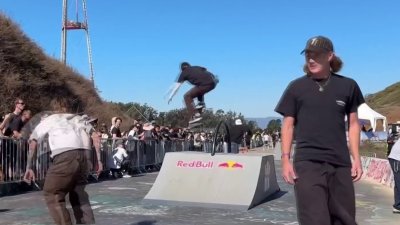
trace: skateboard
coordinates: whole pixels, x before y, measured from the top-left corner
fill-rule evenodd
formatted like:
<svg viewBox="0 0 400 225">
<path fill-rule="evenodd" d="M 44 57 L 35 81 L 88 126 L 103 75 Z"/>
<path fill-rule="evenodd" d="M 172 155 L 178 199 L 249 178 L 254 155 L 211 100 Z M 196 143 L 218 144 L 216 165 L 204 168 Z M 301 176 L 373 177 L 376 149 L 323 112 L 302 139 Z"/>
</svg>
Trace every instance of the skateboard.
<svg viewBox="0 0 400 225">
<path fill-rule="evenodd" d="M 202 125 L 202 121 L 198 121 L 200 122 L 196 122 L 188 125 L 188 129 L 192 129 L 198 127 Z"/>
</svg>

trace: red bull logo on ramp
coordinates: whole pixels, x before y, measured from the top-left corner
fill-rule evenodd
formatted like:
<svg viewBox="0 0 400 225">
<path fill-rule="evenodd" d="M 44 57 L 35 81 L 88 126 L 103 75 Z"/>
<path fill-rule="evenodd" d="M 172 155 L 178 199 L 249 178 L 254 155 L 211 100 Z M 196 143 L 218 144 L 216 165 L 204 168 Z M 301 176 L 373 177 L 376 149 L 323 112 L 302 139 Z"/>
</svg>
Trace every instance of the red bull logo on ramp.
<svg viewBox="0 0 400 225">
<path fill-rule="evenodd" d="M 235 169 L 239 168 L 241 169 L 243 168 L 243 164 L 237 163 L 239 162 L 231 161 L 226 161 L 228 162 L 223 162 L 218 165 L 218 167 L 223 168 L 231 169 Z"/>
<path fill-rule="evenodd" d="M 187 162 L 180 160 L 178 160 L 176 165 L 177 167 L 184 168 L 213 168 L 214 162 L 212 161 L 193 161 Z"/>
</svg>

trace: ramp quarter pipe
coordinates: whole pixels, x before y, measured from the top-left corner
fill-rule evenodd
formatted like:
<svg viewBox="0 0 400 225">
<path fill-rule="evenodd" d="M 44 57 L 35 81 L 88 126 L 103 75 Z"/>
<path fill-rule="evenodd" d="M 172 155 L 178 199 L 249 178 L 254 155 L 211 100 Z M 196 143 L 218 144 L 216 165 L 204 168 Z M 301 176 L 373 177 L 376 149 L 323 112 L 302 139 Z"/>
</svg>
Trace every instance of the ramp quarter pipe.
<svg viewBox="0 0 400 225">
<path fill-rule="evenodd" d="M 211 156 L 210 154 L 197 152 L 171 152 L 166 154 L 162 167 L 154 184 L 151 189 L 145 197 L 144 202 L 159 204 L 185 205 L 196 206 L 220 208 L 249 209 L 260 203 L 268 197 L 278 191 L 279 187 L 277 183 L 273 155 L 262 156 L 258 155 L 218 154 Z"/>
</svg>

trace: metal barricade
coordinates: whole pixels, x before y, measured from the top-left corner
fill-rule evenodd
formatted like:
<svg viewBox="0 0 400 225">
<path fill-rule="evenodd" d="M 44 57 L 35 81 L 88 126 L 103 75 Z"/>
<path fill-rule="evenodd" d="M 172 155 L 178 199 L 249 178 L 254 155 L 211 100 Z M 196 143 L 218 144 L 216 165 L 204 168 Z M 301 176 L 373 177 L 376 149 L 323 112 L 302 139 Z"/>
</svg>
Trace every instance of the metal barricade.
<svg viewBox="0 0 400 225">
<path fill-rule="evenodd" d="M 196 151 L 211 152 L 212 145 L 212 141 L 205 141 L 200 149 L 193 147 L 193 143 L 188 140 L 161 141 L 153 140 L 144 141 L 143 140 L 123 140 L 125 150 L 127 151 L 129 163 L 128 169 L 130 173 L 140 173 L 147 172 L 149 167 L 153 169 L 158 169 L 161 167 L 164 157 L 167 152 L 187 151 Z M 0 137 L 0 170 L 0 182 L 21 182 L 25 173 L 28 153 L 28 144 L 26 140 Z M 40 182 L 44 181 L 47 170 L 51 163 L 50 151 L 47 138 L 38 142 L 37 151 L 37 158 L 33 165 L 35 172 L 37 181 Z M 103 170 L 108 171 L 112 168 L 113 159 L 115 152 L 114 143 L 114 139 L 102 139 L 100 149 L 100 160 L 103 165 Z M 96 152 L 93 148 L 92 150 L 87 150 L 87 154 L 90 171 L 90 174 L 96 174 L 99 165 Z"/>
<path fill-rule="evenodd" d="M 206 141 L 204 141 L 203 144 L 203 152 L 207 153 L 211 153 L 213 144 L 213 142 L 208 140 Z"/>
<path fill-rule="evenodd" d="M 0 181 L 7 182 L 12 182 L 19 181 L 23 180 L 23 176 L 26 168 L 26 162 L 27 158 L 28 146 L 27 141 L 23 139 L 14 139 L 5 137 L 1 137 L 0 142 L 0 152 L 1 150 L 0 159 L 0 165 L 1 163 L 0 170 L 1 168 L 0 175 Z"/>
</svg>

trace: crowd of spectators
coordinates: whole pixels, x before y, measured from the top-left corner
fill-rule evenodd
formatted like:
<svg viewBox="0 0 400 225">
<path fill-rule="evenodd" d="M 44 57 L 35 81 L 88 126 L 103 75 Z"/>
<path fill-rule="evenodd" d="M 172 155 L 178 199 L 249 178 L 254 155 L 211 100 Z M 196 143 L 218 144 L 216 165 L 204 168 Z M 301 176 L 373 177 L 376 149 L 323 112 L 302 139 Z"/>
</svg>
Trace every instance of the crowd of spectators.
<svg viewBox="0 0 400 225">
<path fill-rule="evenodd" d="M 155 123 L 155 121 L 147 122 L 142 122 L 140 119 L 134 120 L 127 130 L 122 130 L 122 126 L 123 122 L 120 117 L 112 117 L 109 127 L 106 122 L 99 123 L 98 119 L 93 122 L 94 131 L 92 135 L 98 135 L 101 139 L 101 145 L 104 153 L 102 157 L 111 171 L 112 176 L 117 177 L 123 176 L 124 164 L 128 159 L 128 155 L 126 149 L 128 142 L 132 140 L 155 141 L 180 141 L 190 143 L 190 150 L 202 150 L 202 145 L 212 139 L 212 133 L 200 132 L 194 132 L 184 128 L 176 128 L 168 126 L 162 126 Z M 17 180 L 21 178 L 25 169 L 28 147 L 26 138 L 22 138 L 22 128 L 28 123 L 32 116 L 29 106 L 25 104 L 24 100 L 20 98 L 16 98 L 14 105 L 14 110 L 1 117 L 0 124 L 0 181 L 8 181 Z M 23 137 L 29 137 L 28 133 Z M 111 149 L 111 152 L 105 152 Z"/>
<path fill-rule="evenodd" d="M 154 121 L 149 121 L 143 122 L 139 119 L 134 120 L 129 126 L 125 125 L 121 117 L 112 117 L 108 127 L 107 121 L 99 122 L 97 119 L 93 121 L 93 131 L 91 135 L 97 135 L 101 140 L 102 160 L 107 163 L 107 168 L 111 170 L 110 173 L 113 177 L 123 177 L 126 173 L 126 163 L 129 159 L 127 148 L 130 141 L 154 141 L 158 143 L 162 141 L 184 142 L 190 151 L 204 151 L 204 146 L 212 142 L 213 136 L 213 131 L 208 131 L 192 130 L 183 128 L 159 125 Z M 28 148 L 26 140 L 22 138 L 21 130 L 24 126 L 32 117 L 31 112 L 28 108 L 23 99 L 17 98 L 14 103 L 14 110 L 2 117 L 0 125 L 0 181 L 7 181 L 19 179 L 23 174 Z M 263 137 L 261 143 L 268 143 L 269 140 L 264 140 L 264 136 L 251 135 L 248 131 L 245 135 L 240 134 L 242 140 L 242 144 L 248 148 L 257 147 L 252 144 L 256 142 L 259 137 Z M 123 127 L 129 127 L 129 128 L 123 131 Z M 92 165 L 94 167 L 99 165 Z M 29 134 L 24 136 L 28 137 Z"/>
</svg>

